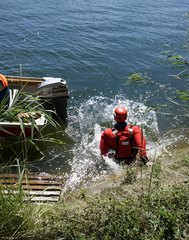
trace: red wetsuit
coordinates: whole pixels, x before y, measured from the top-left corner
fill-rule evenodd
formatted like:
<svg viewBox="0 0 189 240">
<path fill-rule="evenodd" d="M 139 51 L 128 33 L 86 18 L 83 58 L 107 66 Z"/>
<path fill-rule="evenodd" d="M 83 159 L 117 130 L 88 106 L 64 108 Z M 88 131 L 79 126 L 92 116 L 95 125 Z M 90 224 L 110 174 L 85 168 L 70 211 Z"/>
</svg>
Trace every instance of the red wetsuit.
<svg viewBox="0 0 189 240">
<path fill-rule="evenodd" d="M 115 150 L 115 158 L 119 160 L 123 161 L 127 164 L 130 164 L 135 158 L 138 152 L 140 157 L 146 157 L 146 139 L 143 134 L 141 128 L 138 126 L 133 126 L 129 125 L 120 130 L 115 129 L 117 128 L 109 128 L 104 131 L 101 136 L 100 147 L 101 153 L 102 155 L 106 155 L 108 154 L 108 150 L 111 149 Z"/>
</svg>

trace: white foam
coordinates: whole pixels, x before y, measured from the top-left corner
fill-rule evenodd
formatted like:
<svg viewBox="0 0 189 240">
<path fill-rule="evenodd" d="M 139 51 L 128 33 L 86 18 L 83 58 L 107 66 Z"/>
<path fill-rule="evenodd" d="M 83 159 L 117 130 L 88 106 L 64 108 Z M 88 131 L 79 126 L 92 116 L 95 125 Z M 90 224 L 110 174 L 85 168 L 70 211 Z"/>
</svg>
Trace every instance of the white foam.
<svg viewBox="0 0 189 240">
<path fill-rule="evenodd" d="M 113 111 L 116 106 L 120 104 L 125 105 L 129 112 L 128 121 L 132 123 L 140 125 L 145 132 L 148 142 L 147 147 L 149 151 L 150 158 L 152 159 L 156 156 L 161 154 L 169 144 L 170 144 L 177 140 L 173 137 L 172 139 L 165 137 L 160 140 L 156 113 L 142 103 L 132 101 L 127 99 L 122 94 L 112 99 L 106 97 L 98 96 L 90 98 L 87 102 L 83 102 L 78 109 L 76 116 L 70 116 L 71 120 L 67 129 L 67 134 L 71 137 L 73 137 L 76 142 L 73 151 L 73 158 L 70 163 L 71 167 L 71 172 L 65 185 L 65 189 L 73 189 L 80 185 L 86 184 L 101 179 L 108 174 L 119 170 L 120 166 L 116 164 L 113 160 L 107 157 L 102 161 L 99 148 L 101 134 L 104 129 L 113 125 Z M 150 139 L 156 139 L 154 142 Z"/>
</svg>

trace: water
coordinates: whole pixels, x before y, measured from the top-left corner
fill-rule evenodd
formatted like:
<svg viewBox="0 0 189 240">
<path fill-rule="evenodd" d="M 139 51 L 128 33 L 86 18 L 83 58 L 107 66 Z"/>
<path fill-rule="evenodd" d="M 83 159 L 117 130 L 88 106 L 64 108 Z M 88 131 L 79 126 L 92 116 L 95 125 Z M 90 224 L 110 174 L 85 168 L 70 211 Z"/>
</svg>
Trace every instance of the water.
<svg viewBox="0 0 189 240">
<path fill-rule="evenodd" d="M 100 164 L 99 142 L 101 133 L 104 128 L 109 126 L 113 123 L 112 114 L 113 108 L 119 103 L 125 104 L 129 111 L 129 121 L 142 125 L 148 138 L 148 147 L 151 155 L 158 146 L 160 154 L 165 146 L 177 140 L 178 138 L 173 137 L 174 141 L 170 137 L 161 144 L 156 140 L 170 130 L 175 129 L 179 126 L 188 126 L 188 121 L 184 118 L 177 118 L 178 114 L 182 114 L 182 109 L 167 100 L 167 96 L 172 96 L 176 89 L 186 89 L 189 84 L 183 81 L 176 81 L 171 75 L 178 73 L 164 62 L 166 58 L 162 55 L 163 51 L 172 49 L 187 58 L 188 38 L 188 22 L 187 13 L 189 9 L 188 0 L 159 0 L 155 1 L 147 0 L 111 0 L 107 1 L 103 0 L 77 0 L 57 1 L 43 0 L 26 1 L 0 0 L 1 15 L 1 49 L 0 72 L 9 75 L 19 75 L 21 63 L 23 76 L 48 76 L 61 77 L 67 80 L 70 92 L 70 98 L 68 102 L 69 121 L 61 137 L 66 142 L 65 146 L 49 146 L 46 151 L 47 159 L 37 166 L 40 170 L 71 173 L 68 177 L 67 186 L 80 183 L 81 179 L 98 178 L 112 169 L 118 169 L 115 166 L 106 171 Z M 135 72 L 147 73 L 152 82 L 146 85 L 126 84 L 128 75 Z M 166 106 L 160 109 L 149 107 L 159 105 Z"/>
</svg>

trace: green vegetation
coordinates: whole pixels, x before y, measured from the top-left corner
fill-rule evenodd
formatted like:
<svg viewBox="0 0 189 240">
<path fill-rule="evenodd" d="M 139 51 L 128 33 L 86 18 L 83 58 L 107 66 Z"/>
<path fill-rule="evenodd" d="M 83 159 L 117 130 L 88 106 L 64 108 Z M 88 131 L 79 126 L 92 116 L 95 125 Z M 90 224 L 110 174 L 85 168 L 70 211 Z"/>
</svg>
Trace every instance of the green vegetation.
<svg viewBox="0 0 189 240">
<path fill-rule="evenodd" d="M 189 239 L 189 153 L 187 148 L 178 147 L 179 153 L 175 145 L 170 151 L 173 155 L 165 155 L 160 158 L 154 160 L 154 164 L 151 169 L 139 165 L 123 167 L 123 171 L 115 176 L 109 176 L 101 182 L 86 189 L 79 189 L 74 192 L 65 192 L 61 199 L 58 203 L 38 205 L 25 200 L 25 196 L 21 186 L 18 186 L 18 190 L 15 194 L 15 189 L 0 186 L 0 239 L 35 240 L 94 240 L 119 240 L 123 239 L 144 240 L 157 240 L 164 239 L 169 240 L 180 239 L 184 240 Z M 25 107 L 17 105 L 9 112 L 5 113 L 4 117 L 14 120 L 15 118 L 21 121 L 26 121 L 18 117 L 18 113 L 30 112 L 28 106 Z M 145 83 L 149 79 L 147 75 L 134 74 L 129 77 L 129 82 L 136 82 Z M 28 148 L 24 137 L 23 159 L 27 159 Z M 23 170 L 18 157 L 17 159 L 21 178 L 27 167 Z M 186 101 L 188 92 L 179 93 Z M 35 108 L 36 112 L 45 112 L 42 108 Z M 34 146 L 37 139 L 32 138 L 30 142 Z M 49 121 L 55 126 L 49 115 L 48 114 Z M 181 65 L 180 56 L 179 61 L 176 66 Z M 47 141 L 52 141 L 48 134 Z M 179 56 L 169 59 L 176 60 Z M 33 103 L 31 110 L 33 113 Z"/>
<path fill-rule="evenodd" d="M 168 56 L 167 57 L 167 62 L 170 63 L 173 68 L 179 69 L 182 71 L 179 71 L 176 75 L 172 75 L 178 80 L 187 81 L 189 81 L 189 63 L 184 57 L 180 55 L 175 52 L 168 50 L 170 51 L 164 51 L 164 55 Z M 177 90 L 176 93 L 178 97 L 182 100 L 189 100 L 189 89 L 185 89 L 183 90 Z"/>
<path fill-rule="evenodd" d="M 152 168 L 141 167 L 137 165 L 133 166 L 123 167 L 123 172 L 115 176 L 111 176 L 100 183 L 100 192 L 97 184 L 89 188 L 65 193 L 60 202 L 52 204 L 37 205 L 24 201 L 24 195 L 22 191 L 17 194 L 13 193 L 11 188 L 8 195 L 4 194 L 3 189 L 0 189 L 0 239 L 48 240 L 79 239 L 85 240 L 108 239 L 148 239 L 152 240 L 161 239 L 188 239 L 189 235 L 189 178 L 188 180 L 189 166 L 188 149 L 186 148 L 180 152 L 172 151 L 173 156 L 164 156 L 160 159 L 156 159 Z M 111 181 L 112 187 L 107 187 Z"/>
<path fill-rule="evenodd" d="M 22 117 L 23 124 L 24 123 L 30 122 L 34 123 L 34 120 L 40 117 L 42 113 L 51 125 L 55 126 L 58 124 L 54 122 L 51 116 L 50 111 L 45 111 L 43 107 L 42 103 L 38 97 L 21 91 L 15 96 L 10 108 L 8 110 L 4 111 L 4 102 L 1 103 L 0 108 L 1 112 L 0 121 L 11 121 L 9 122 L 15 121 L 19 121 L 20 117 L 19 116 L 20 114 L 31 113 L 33 113 L 27 117 Z"/>
<path fill-rule="evenodd" d="M 63 144 L 63 142 L 56 137 L 62 130 L 61 126 L 57 122 L 53 120 L 52 114 L 56 114 L 54 112 L 45 110 L 39 98 L 33 95 L 20 91 L 15 97 L 11 106 L 8 110 L 4 111 L 4 101 L 0 105 L 0 109 L 1 113 L 0 120 L 2 122 L 6 121 L 11 122 L 19 122 L 21 132 L 17 139 L 13 134 L 11 139 L 1 139 L 0 152 L 0 158 L 2 167 L 1 171 L 8 167 L 10 167 L 13 165 L 17 165 L 24 169 L 28 169 L 28 161 L 33 160 L 39 161 L 37 160 L 43 159 L 44 155 L 41 146 L 48 143 Z M 28 138 L 25 133 L 25 127 L 29 122 L 31 125 L 31 134 Z M 45 124 L 39 128 L 35 120 L 42 118 L 41 117 L 45 120 Z M 6 128 L 0 127 L 0 131 L 7 132 Z M 46 131 L 47 128 L 53 130 L 51 131 Z"/>
<path fill-rule="evenodd" d="M 148 83 L 152 83 L 153 82 L 151 78 L 152 77 L 150 77 L 145 73 L 146 74 L 138 73 L 132 73 L 134 74 L 130 74 L 128 77 L 127 82 L 128 84 L 132 84 L 135 83 L 143 85 Z"/>
</svg>

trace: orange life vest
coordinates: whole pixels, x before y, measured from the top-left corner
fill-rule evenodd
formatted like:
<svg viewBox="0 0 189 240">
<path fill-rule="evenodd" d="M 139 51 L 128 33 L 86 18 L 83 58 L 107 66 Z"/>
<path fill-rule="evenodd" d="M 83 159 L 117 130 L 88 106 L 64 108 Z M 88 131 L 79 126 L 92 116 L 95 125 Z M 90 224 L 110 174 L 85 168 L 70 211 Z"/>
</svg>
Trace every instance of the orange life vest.
<svg viewBox="0 0 189 240">
<path fill-rule="evenodd" d="M 7 86 L 8 88 L 8 83 L 7 79 L 4 75 L 0 74 L 0 80 L 2 83 L 4 90 Z"/>
</svg>

